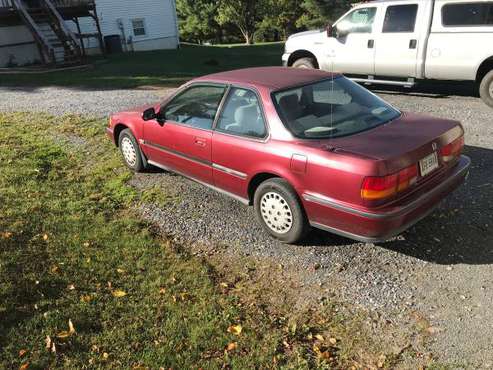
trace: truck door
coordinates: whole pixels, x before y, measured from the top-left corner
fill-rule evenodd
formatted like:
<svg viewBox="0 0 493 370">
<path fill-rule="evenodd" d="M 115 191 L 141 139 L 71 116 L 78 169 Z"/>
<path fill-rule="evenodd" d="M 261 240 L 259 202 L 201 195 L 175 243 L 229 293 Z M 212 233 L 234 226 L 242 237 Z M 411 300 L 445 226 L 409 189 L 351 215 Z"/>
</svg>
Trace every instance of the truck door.
<svg viewBox="0 0 493 370">
<path fill-rule="evenodd" d="M 333 38 L 330 39 L 329 46 L 329 54 L 332 58 L 334 71 L 349 74 L 355 74 L 374 75 L 375 42 L 373 34 L 374 30 L 374 24 L 377 12 L 377 6 L 358 8 L 348 13 L 334 25 Z"/>
<path fill-rule="evenodd" d="M 407 3 L 400 5 L 388 5 L 383 7 L 384 14 L 383 21 L 376 36 L 375 75 L 380 76 L 411 77 L 417 77 L 418 50 L 421 50 L 425 41 L 420 37 L 422 32 L 421 27 L 416 24 L 416 20 L 424 17 L 418 17 L 419 9 L 424 7 L 415 3 Z M 423 20 L 422 24 L 428 24 L 429 22 Z"/>
</svg>

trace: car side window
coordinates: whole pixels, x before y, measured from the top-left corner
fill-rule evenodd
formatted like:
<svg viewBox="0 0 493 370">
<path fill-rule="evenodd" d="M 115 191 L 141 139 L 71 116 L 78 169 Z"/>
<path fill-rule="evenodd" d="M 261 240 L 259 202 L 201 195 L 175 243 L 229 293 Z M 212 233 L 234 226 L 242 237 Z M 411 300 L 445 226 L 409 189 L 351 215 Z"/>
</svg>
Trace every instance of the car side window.
<svg viewBox="0 0 493 370">
<path fill-rule="evenodd" d="M 493 2 L 472 2 L 470 3 L 461 3 L 453 4 L 453 3 L 444 5 L 442 9 L 442 22 L 445 27 L 476 26 L 493 26 Z"/>
<path fill-rule="evenodd" d="M 223 110 L 222 111 L 215 130 L 231 134 L 256 138 L 264 138 L 267 132 L 261 108 L 256 94 L 250 90 L 239 88 L 232 88 L 228 96 Z"/>
<path fill-rule="evenodd" d="M 225 91 L 225 86 L 192 86 L 177 96 L 160 111 L 164 114 L 165 119 L 184 124 L 197 128 L 204 129 L 212 129 L 213 123 L 220 103 Z"/>
<path fill-rule="evenodd" d="M 349 34 L 354 33 L 372 33 L 373 25 L 377 9 L 376 7 L 369 7 L 367 8 L 363 8 L 357 9 L 345 16 L 342 20 L 337 23 L 336 28 L 337 33 L 338 37 L 343 37 Z"/>
<path fill-rule="evenodd" d="M 416 21 L 418 8 L 418 4 L 407 4 L 405 5 L 389 6 L 386 11 L 382 33 L 410 33 L 414 32 L 415 28 Z"/>
</svg>

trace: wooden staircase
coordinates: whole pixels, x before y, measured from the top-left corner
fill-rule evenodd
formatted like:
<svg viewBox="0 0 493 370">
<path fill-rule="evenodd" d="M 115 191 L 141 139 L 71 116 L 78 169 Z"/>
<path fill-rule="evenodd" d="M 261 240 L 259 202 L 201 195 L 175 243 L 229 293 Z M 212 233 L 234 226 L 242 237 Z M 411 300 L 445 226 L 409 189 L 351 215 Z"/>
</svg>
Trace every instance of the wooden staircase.
<svg viewBox="0 0 493 370">
<path fill-rule="evenodd" d="M 13 5 L 20 15 L 22 19 L 33 35 L 35 39 L 44 62 L 56 66 L 65 66 L 79 64 L 82 62 L 82 54 L 81 49 L 75 37 L 53 4 L 51 0 L 12 0 Z"/>
</svg>

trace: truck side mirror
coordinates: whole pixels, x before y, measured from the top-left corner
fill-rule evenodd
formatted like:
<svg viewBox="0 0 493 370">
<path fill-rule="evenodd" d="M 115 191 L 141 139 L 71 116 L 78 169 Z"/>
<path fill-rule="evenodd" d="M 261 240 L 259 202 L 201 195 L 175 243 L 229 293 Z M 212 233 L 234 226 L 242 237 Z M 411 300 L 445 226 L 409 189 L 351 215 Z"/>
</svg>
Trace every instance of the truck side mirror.
<svg viewBox="0 0 493 370">
<path fill-rule="evenodd" d="M 326 29 L 327 37 L 334 37 L 334 27 L 330 24 L 326 26 Z"/>
</svg>

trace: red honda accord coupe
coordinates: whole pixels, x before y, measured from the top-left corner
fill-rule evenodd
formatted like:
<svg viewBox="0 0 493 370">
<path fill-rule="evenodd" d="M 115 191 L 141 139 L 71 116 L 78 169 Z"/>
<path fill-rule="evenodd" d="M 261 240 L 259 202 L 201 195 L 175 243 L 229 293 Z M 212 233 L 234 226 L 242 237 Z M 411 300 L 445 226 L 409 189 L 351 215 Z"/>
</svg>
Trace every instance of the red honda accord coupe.
<svg viewBox="0 0 493 370">
<path fill-rule="evenodd" d="M 366 242 L 384 241 L 399 234 L 431 212 L 437 204 L 465 180 L 470 164 L 470 159 L 461 154 L 464 144 L 464 130 L 459 122 L 399 111 L 364 88 L 340 75 L 314 70 L 269 67 L 245 69 L 204 76 L 182 86 L 173 96 L 158 104 L 112 115 L 106 132 L 121 150 L 126 166 L 135 171 L 142 171 L 151 165 L 181 174 L 255 208 L 258 218 L 265 230 L 283 242 L 292 243 L 302 240 L 312 226 L 353 239 Z"/>
</svg>

